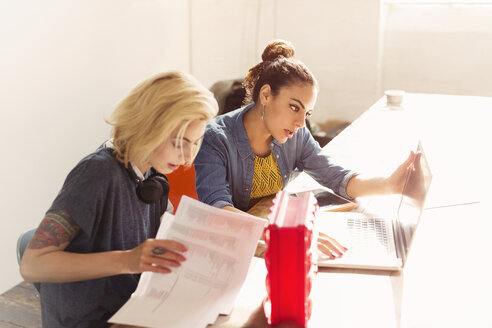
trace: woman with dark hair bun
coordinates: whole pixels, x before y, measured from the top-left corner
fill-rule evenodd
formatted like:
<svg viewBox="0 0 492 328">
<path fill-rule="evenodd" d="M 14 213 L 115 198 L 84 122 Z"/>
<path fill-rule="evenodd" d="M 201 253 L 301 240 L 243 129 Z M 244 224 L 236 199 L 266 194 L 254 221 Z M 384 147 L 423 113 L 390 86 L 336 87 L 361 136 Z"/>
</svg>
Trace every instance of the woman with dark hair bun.
<svg viewBox="0 0 492 328">
<path fill-rule="evenodd" d="M 218 117 L 207 125 L 202 146 L 195 160 L 197 194 L 201 201 L 223 209 L 247 211 L 260 199 L 282 190 L 289 181 L 294 170 L 305 171 L 322 185 L 329 188 L 343 197 L 352 199 L 358 197 L 377 194 L 398 193 L 402 191 L 406 174 L 414 158 L 414 153 L 388 177 L 365 177 L 332 163 L 329 156 L 321 153 L 322 149 L 305 126 L 305 121 L 313 112 L 317 98 L 318 84 L 312 72 L 301 62 L 295 58 L 295 49 L 289 41 L 274 40 L 267 45 L 262 55 L 262 61 L 250 69 L 243 84 L 246 90 L 245 107 L 241 108 Z M 345 249 L 330 237 L 324 236 L 320 240 L 320 250 L 330 257 L 334 258 L 342 255 Z"/>
</svg>

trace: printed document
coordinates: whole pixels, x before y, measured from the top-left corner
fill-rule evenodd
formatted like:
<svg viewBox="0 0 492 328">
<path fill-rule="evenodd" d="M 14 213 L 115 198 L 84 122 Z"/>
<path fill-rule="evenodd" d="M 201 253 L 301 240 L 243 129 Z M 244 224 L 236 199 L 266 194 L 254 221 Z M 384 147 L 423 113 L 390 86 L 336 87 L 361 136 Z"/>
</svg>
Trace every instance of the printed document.
<svg viewBox="0 0 492 328">
<path fill-rule="evenodd" d="M 219 314 L 229 314 L 245 279 L 259 239 L 264 229 L 265 221 L 252 215 L 222 210 L 202 203 L 183 195 L 175 215 L 168 213 L 164 215 L 156 238 L 175 240 L 185 245 L 189 250 L 184 254 L 186 259 L 179 268 L 173 268 L 170 274 L 147 272 L 142 273 L 137 289 L 123 306 L 108 322 L 145 327 L 164 327 L 191 328 L 204 327 L 215 322 Z"/>
</svg>

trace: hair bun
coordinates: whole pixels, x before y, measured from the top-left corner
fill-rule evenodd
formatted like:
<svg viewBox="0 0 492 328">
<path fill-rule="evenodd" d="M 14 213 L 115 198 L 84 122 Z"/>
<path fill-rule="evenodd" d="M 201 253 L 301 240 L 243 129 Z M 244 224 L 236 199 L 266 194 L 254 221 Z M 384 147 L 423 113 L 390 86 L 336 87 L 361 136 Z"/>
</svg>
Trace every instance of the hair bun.
<svg viewBox="0 0 492 328">
<path fill-rule="evenodd" d="M 294 58 L 295 54 L 295 50 L 293 44 L 288 41 L 278 39 L 276 40 L 270 41 L 263 51 L 262 58 L 263 61 L 273 61 L 282 57 L 287 58 Z"/>
</svg>

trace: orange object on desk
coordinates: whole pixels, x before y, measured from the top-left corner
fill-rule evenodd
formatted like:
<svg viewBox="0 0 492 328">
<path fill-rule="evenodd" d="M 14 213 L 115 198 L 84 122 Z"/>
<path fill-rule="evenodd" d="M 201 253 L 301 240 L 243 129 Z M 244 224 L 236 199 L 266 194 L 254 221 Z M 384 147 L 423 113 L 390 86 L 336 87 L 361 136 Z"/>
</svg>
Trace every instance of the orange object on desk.
<svg viewBox="0 0 492 328">
<path fill-rule="evenodd" d="M 195 170 L 193 164 L 189 167 L 181 166 L 175 171 L 170 174 L 166 175 L 167 176 L 170 188 L 169 195 L 169 200 L 173 205 L 175 210 L 177 209 L 182 196 L 186 195 L 197 200 L 198 198 L 195 185 Z"/>
<path fill-rule="evenodd" d="M 312 306 L 310 296 L 312 285 L 317 273 L 316 258 L 316 243 L 317 237 L 314 233 L 314 221 L 315 213 L 318 207 L 316 200 L 311 192 L 306 193 L 299 197 L 291 197 L 284 191 L 280 191 L 273 200 L 268 220 L 268 224 L 265 230 L 265 240 L 266 244 L 265 261 L 268 273 L 266 278 L 267 296 L 264 302 L 264 312 L 269 324 L 274 325 L 284 322 L 292 322 L 299 326 L 306 327 L 311 314 Z"/>
<path fill-rule="evenodd" d="M 359 206 L 355 203 L 345 203 L 347 204 L 342 204 L 338 206 L 335 206 L 332 208 L 324 210 L 324 211 L 331 212 L 349 211 L 358 207 Z"/>
</svg>

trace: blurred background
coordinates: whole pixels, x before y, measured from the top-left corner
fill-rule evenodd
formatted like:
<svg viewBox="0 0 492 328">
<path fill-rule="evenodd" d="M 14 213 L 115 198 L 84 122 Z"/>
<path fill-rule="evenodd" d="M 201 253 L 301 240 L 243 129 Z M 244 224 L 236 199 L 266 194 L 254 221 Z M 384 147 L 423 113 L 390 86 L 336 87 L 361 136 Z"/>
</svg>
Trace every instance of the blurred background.
<svg viewBox="0 0 492 328">
<path fill-rule="evenodd" d="M 492 96 L 492 3 L 488 1 L 459 1 L 307 0 L 303 1 L 285 0 L 71 0 L 0 0 L 0 128 L 2 185 L 0 191 L 2 228 L 0 232 L 1 274 L 0 293 L 21 282 L 15 253 L 17 238 L 21 232 L 37 226 L 56 195 L 69 171 L 81 158 L 95 149 L 108 137 L 110 128 L 104 121 L 118 102 L 139 82 L 161 71 L 176 69 L 191 73 L 209 88 L 218 82 L 243 78 L 248 69 L 260 61 L 261 52 L 269 40 L 280 38 L 294 42 L 298 56 L 314 73 L 321 86 L 312 122 L 321 125 L 329 121 L 351 122 L 383 95 L 385 89 L 402 89 L 408 92 Z"/>
</svg>

